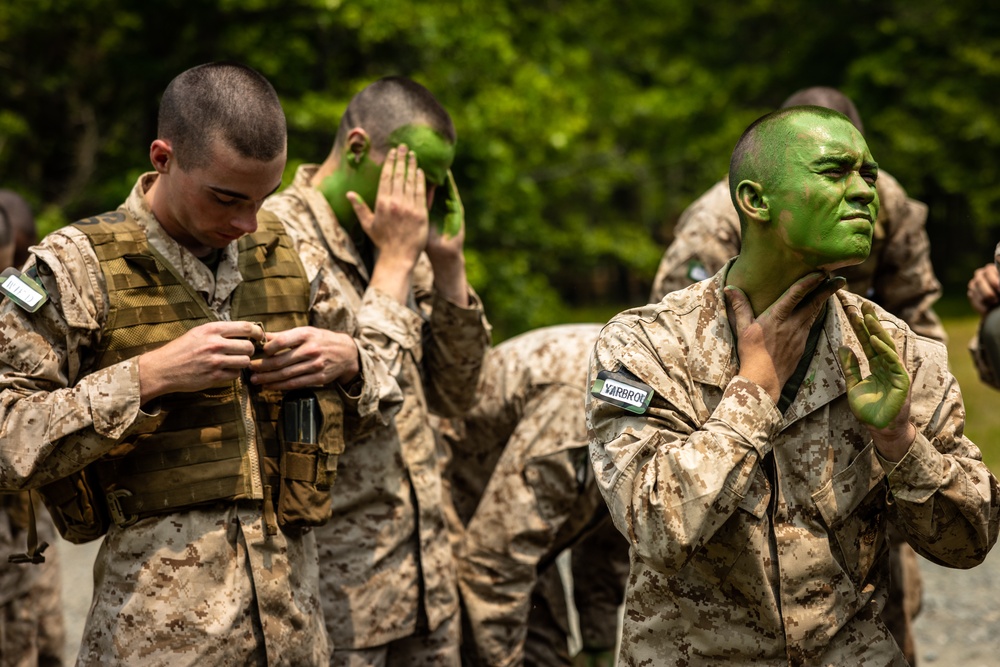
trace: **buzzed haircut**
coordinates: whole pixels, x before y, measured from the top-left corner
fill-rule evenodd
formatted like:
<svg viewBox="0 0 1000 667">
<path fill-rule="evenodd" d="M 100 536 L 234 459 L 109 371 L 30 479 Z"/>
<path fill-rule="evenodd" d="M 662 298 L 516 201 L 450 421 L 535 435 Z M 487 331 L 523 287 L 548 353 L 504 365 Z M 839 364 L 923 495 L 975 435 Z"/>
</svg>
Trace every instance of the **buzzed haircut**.
<svg viewBox="0 0 1000 667">
<path fill-rule="evenodd" d="M 20 266 L 28 260 L 28 248 L 37 242 L 37 229 L 34 215 L 28 202 L 19 194 L 9 189 L 0 189 L 0 211 L 8 223 L 9 233 L 13 235 L 16 243 L 14 259 L 15 265 Z M 0 240 L 0 244 L 5 245 L 8 241 Z"/>
<path fill-rule="evenodd" d="M 741 181 L 745 180 L 770 182 L 776 172 L 776 168 L 783 155 L 773 153 L 795 140 L 795 130 L 786 121 L 790 116 L 805 115 L 814 115 L 826 119 L 840 119 L 850 123 L 850 119 L 840 112 L 821 106 L 797 106 L 780 109 L 760 117 L 745 130 L 737 142 L 732 153 L 729 170 L 729 187 L 732 201 L 738 212 L 736 188 Z M 740 211 L 741 227 L 743 222 L 743 215 Z"/>
<path fill-rule="evenodd" d="M 275 159 L 285 150 L 287 134 L 286 120 L 277 94 L 266 78 L 252 68 L 233 62 L 215 62 L 194 67 L 175 77 L 167 87 L 161 99 L 158 120 L 158 137 L 170 141 L 176 159 L 183 169 L 202 168 L 210 162 L 212 142 L 218 138 L 244 157 L 266 162 Z"/>
<path fill-rule="evenodd" d="M 781 109 L 796 106 L 819 106 L 835 110 L 847 116 L 851 123 L 864 135 L 864 130 L 860 115 L 853 101 L 846 95 L 834 88 L 823 86 L 814 86 L 797 91 L 790 96 L 782 103 Z"/>
<path fill-rule="evenodd" d="M 452 119 L 446 110 L 425 87 L 405 77 L 386 77 L 369 85 L 353 97 L 341 119 L 334 145 L 334 152 L 341 153 L 346 146 L 347 138 L 352 129 L 361 127 L 368 133 L 373 151 L 383 154 L 388 148 L 388 138 L 398 128 L 413 124 L 426 125 L 453 144 L 457 138 Z"/>
</svg>

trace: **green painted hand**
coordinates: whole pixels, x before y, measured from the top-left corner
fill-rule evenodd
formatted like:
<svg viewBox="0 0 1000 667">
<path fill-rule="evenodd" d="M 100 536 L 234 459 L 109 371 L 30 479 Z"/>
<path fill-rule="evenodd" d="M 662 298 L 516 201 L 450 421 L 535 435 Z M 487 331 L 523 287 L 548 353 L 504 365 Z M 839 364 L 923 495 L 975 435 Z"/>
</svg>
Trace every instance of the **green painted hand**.
<svg viewBox="0 0 1000 667">
<path fill-rule="evenodd" d="M 457 236 L 463 228 L 464 224 L 464 207 L 456 184 L 451 170 L 449 169 L 447 173 L 448 195 L 446 202 L 447 212 L 441 217 L 434 220 L 441 235 L 451 238 Z"/>
<path fill-rule="evenodd" d="M 838 354 L 847 384 L 849 405 L 854 415 L 865 424 L 879 430 L 908 429 L 910 378 L 898 355 L 892 339 L 879 322 L 872 305 L 865 303 L 862 307 L 862 316 L 855 311 L 848 311 L 848 318 L 869 362 L 870 376 L 862 378 L 858 360 L 854 352 L 849 347 L 840 347 Z"/>
</svg>

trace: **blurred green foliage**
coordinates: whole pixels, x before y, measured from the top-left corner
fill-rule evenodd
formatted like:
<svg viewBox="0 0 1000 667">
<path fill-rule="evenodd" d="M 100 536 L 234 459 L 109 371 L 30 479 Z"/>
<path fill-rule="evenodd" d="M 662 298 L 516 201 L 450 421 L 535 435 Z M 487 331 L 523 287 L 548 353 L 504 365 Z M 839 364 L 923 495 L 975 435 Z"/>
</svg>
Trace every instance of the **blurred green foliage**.
<svg viewBox="0 0 1000 667">
<path fill-rule="evenodd" d="M 455 171 L 467 212 L 469 273 L 501 337 L 570 318 L 572 308 L 643 302 L 674 222 L 683 208 L 726 172 L 729 152 L 744 127 L 797 89 L 815 84 L 837 86 L 856 99 L 875 158 L 916 197 L 930 204 L 934 263 L 948 289 L 961 289 L 974 268 L 986 262 L 1000 234 L 991 214 L 1000 202 L 1000 121 L 995 111 L 1000 83 L 1000 10 L 967 0 L 834 0 L 826 3 L 753 0 L 701 3 L 690 0 L 557 1 L 237 0 L 38 0 L 31 2 L 0 2 L 0 182 L 30 198 L 47 229 L 118 205 L 139 173 L 147 169 L 159 94 L 174 75 L 204 61 L 234 59 L 256 67 L 273 82 L 285 106 L 290 130 L 289 171 L 301 161 L 320 162 L 329 151 L 340 114 L 353 94 L 378 77 L 393 74 L 408 75 L 429 87 L 452 113 L 460 136 Z"/>
</svg>

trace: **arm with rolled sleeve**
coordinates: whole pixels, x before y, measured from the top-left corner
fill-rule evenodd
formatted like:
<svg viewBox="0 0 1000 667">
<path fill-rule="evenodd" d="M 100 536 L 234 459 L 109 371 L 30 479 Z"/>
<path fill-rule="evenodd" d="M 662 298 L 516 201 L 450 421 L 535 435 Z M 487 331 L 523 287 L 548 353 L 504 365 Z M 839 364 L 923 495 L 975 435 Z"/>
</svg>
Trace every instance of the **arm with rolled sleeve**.
<svg viewBox="0 0 1000 667">
<path fill-rule="evenodd" d="M 681 350 L 681 346 L 656 345 L 668 357 L 660 360 L 634 325 L 613 321 L 603 331 L 595 348 L 591 382 L 600 370 L 616 371 L 624 366 L 657 392 L 646 414 L 636 415 L 588 394 L 587 401 L 588 428 L 591 435 L 591 457 L 599 486 L 617 527 L 627 537 L 638 555 L 650 566 L 667 573 L 676 573 L 705 544 L 736 510 L 752 482 L 762 458 L 770 452 L 772 436 L 782 417 L 763 389 L 740 375 L 732 378 L 712 414 L 700 424 L 688 392 L 696 390 L 691 379 L 683 375 L 684 359 L 669 359 L 671 350 Z"/>
<path fill-rule="evenodd" d="M 39 280 L 51 298 L 38 312 L 28 313 L 7 299 L 0 308 L 0 489 L 35 488 L 76 471 L 110 451 L 125 434 L 150 416 L 140 410 L 138 359 L 130 359 L 95 372 L 86 373 L 87 359 L 99 343 L 100 333 L 107 311 L 107 299 L 98 262 L 86 237 L 74 230 L 50 234 L 36 250 L 24 269 L 38 265 Z"/>
</svg>

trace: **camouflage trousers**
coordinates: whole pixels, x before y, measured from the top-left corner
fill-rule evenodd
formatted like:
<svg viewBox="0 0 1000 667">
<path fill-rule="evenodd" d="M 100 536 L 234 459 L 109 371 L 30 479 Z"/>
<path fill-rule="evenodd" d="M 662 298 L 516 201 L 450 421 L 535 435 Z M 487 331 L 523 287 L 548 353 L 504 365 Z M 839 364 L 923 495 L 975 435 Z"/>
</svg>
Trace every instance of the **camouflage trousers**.
<svg viewBox="0 0 1000 667">
<path fill-rule="evenodd" d="M 23 553 L 26 548 L 25 522 L 27 493 L 4 497 L 0 511 L 0 611 L 0 667 L 57 667 L 63 665 L 62 658 L 65 640 L 60 571 L 56 532 L 48 513 L 40 506 L 36 507 L 36 525 L 40 540 L 51 544 L 44 553 L 45 562 L 38 564 L 8 562 L 8 556 L 13 553 Z"/>
</svg>

